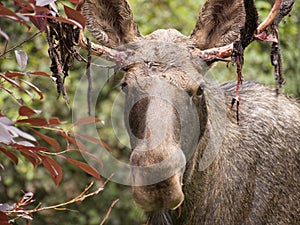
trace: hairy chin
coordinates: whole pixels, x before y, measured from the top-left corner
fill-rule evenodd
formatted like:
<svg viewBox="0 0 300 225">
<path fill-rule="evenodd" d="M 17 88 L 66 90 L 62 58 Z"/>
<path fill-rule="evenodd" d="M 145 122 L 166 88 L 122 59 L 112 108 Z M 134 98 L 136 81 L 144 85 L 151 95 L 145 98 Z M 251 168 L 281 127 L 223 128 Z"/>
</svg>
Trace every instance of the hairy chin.
<svg viewBox="0 0 300 225">
<path fill-rule="evenodd" d="M 171 217 L 171 213 L 173 213 L 169 210 L 162 210 L 158 211 L 149 213 L 148 220 L 146 225 L 173 225 L 172 219 Z"/>
</svg>

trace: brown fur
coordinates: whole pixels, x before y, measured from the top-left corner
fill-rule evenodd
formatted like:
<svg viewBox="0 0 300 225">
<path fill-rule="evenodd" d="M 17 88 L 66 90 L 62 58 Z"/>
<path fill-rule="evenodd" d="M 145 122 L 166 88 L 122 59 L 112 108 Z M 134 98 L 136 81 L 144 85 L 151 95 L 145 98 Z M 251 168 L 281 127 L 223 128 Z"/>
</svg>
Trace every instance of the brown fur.
<svg viewBox="0 0 300 225">
<path fill-rule="evenodd" d="M 300 107 L 297 102 L 281 94 L 276 96 L 274 90 L 255 82 L 245 82 L 240 91 L 241 102 L 240 123 L 237 124 L 235 111 L 228 108 L 235 93 L 235 84 L 230 82 L 215 88 L 203 78 L 208 66 L 194 54 L 194 49 L 202 49 L 229 44 L 241 38 L 243 48 L 248 45 L 257 24 L 257 16 L 253 2 L 237 0 L 208 0 L 200 12 L 197 24 L 190 37 L 186 37 L 173 29 L 156 31 L 144 38 L 140 35 L 128 4 L 125 0 L 104 1 L 86 0 L 83 7 L 89 30 L 100 42 L 110 47 L 119 47 L 129 53 L 123 66 L 126 71 L 122 83 L 127 95 L 126 114 L 129 118 L 127 125 L 133 150 L 130 161 L 131 165 L 150 167 L 167 159 L 174 153 L 179 156 L 167 162 L 161 170 L 132 171 L 132 179 L 138 183 L 149 180 L 160 174 L 171 174 L 167 178 L 156 183 L 133 187 L 133 197 L 140 207 L 150 213 L 148 223 L 153 225 L 244 224 L 300 224 L 300 159 L 299 155 L 300 145 Z M 197 109 L 197 118 L 183 118 L 175 111 L 174 107 L 190 112 L 194 103 Z M 192 157 L 188 157 L 187 149 L 193 145 L 186 143 L 185 138 L 178 140 L 185 128 L 184 136 L 199 142 L 192 152 Z M 202 167 L 202 160 L 209 151 L 218 151 L 216 157 L 208 167 Z M 178 206 L 183 199 L 181 217 L 169 209 Z M 185 168 L 181 167 L 174 174 L 174 169 L 181 165 L 183 153 L 188 160 Z M 210 145 L 212 139 L 217 141 L 221 138 L 221 145 L 213 149 Z M 196 119 L 200 121 L 199 138 L 195 133 L 196 128 L 193 123 Z M 171 105 L 157 96 L 171 95 Z M 161 143 L 153 147 L 154 140 L 162 136 L 165 137 Z M 225 122 L 220 116 L 225 113 Z M 188 94 L 190 99 L 183 98 Z"/>
</svg>

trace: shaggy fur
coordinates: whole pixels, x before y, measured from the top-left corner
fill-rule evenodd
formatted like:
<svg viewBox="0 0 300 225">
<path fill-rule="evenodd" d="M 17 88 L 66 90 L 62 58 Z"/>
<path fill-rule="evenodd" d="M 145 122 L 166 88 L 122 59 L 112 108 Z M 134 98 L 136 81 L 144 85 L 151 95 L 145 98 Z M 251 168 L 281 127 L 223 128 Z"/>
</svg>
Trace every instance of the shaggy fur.
<svg viewBox="0 0 300 225">
<path fill-rule="evenodd" d="M 236 83 L 229 82 L 215 88 L 203 78 L 207 68 L 206 63 L 200 60 L 195 50 L 230 44 L 241 37 L 242 47 L 247 47 L 257 24 L 257 15 L 252 1 L 236 0 L 208 0 L 200 12 L 197 24 L 190 37 L 186 37 L 173 29 L 157 31 L 145 37 L 141 36 L 135 23 L 128 3 L 124 0 L 86 0 L 83 6 L 83 13 L 86 18 L 88 30 L 102 43 L 113 48 L 128 44 L 117 49 L 127 56 L 122 65 L 127 72 L 122 81 L 127 90 L 127 114 L 129 118 L 127 125 L 133 149 L 131 160 L 132 165 L 149 167 L 166 159 L 175 151 L 186 154 L 184 138 L 178 139 L 183 128 L 189 132 L 185 136 L 195 136 L 193 121 L 179 117 L 170 105 L 178 106 L 189 113 L 193 102 L 197 109 L 196 120 L 199 116 L 200 132 L 199 142 L 188 161 L 184 173 L 180 171 L 176 174 L 156 184 L 133 187 L 133 197 L 139 206 L 149 213 L 148 225 L 206 225 L 218 224 L 293 225 L 300 223 L 300 106 L 296 101 L 281 94 L 276 96 L 275 91 L 261 84 L 253 82 L 244 82 L 240 90 L 240 121 L 237 125 L 235 109 L 230 110 L 230 105 L 235 92 Z M 136 151 L 150 144 L 143 141 L 145 137 L 159 137 L 161 128 L 167 128 L 167 138 L 152 151 Z M 133 179 L 147 180 L 156 175 L 149 173 L 133 173 Z M 155 96 L 163 96 L 167 93 L 173 96 L 169 105 Z M 177 207 L 185 196 L 179 217 L 174 212 L 166 209 Z M 177 161 L 172 162 L 157 173 L 166 173 L 176 165 Z M 206 156 L 215 156 L 213 161 L 205 161 Z M 190 121 L 182 126 L 181 121 Z M 183 96 L 189 96 L 188 102 Z"/>
</svg>

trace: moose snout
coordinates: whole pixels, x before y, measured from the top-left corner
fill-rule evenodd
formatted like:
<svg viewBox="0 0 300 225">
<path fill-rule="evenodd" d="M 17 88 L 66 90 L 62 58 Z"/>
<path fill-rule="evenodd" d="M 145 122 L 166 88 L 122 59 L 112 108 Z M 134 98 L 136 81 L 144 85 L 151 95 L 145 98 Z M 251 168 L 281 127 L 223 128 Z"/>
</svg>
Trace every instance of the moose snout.
<svg viewBox="0 0 300 225">
<path fill-rule="evenodd" d="M 133 198 L 137 205 L 143 210 L 147 212 L 151 212 L 163 209 L 175 209 L 180 206 L 184 199 L 184 195 L 182 191 L 180 178 L 178 174 L 177 174 L 163 181 L 156 184 L 149 185 L 143 186 L 137 186 L 133 187 Z"/>
<path fill-rule="evenodd" d="M 164 209 L 175 209 L 181 204 L 184 199 L 184 195 L 182 189 L 182 176 L 186 161 L 185 156 L 181 149 L 174 146 L 170 147 L 158 148 L 153 150 L 143 151 L 135 149 L 131 155 L 132 175 L 133 183 L 134 185 L 132 189 L 133 193 L 133 199 L 140 208 L 148 212 Z"/>
</svg>

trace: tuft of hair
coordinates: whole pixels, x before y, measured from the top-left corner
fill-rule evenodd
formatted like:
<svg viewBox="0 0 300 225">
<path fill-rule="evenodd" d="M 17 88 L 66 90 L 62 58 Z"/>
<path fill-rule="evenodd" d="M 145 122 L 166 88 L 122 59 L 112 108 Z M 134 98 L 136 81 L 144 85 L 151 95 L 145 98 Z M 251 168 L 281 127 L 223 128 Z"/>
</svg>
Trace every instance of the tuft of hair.
<svg viewBox="0 0 300 225">
<path fill-rule="evenodd" d="M 161 211 L 151 212 L 149 215 L 148 220 L 146 225 L 173 225 L 172 218 L 171 219 L 171 214 L 170 210 L 159 210 Z"/>
</svg>

